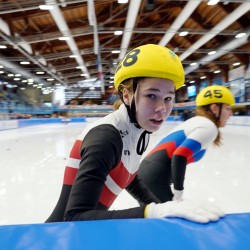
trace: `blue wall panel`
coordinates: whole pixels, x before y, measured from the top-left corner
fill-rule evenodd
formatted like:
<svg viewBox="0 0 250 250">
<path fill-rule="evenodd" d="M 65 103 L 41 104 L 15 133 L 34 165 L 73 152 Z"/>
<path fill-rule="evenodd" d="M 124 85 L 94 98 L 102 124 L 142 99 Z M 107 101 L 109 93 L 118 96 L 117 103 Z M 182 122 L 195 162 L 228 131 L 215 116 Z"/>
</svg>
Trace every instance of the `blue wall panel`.
<svg viewBox="0 0 250 250">
<path fill-rule="evenodd" d="M 107 249 L 112 250 L 155 249 L 186 250 L 250 250 L 250 213 L 241 213 L 239 214 L 229 214 L 219 221 L 206 224 L 200 224 L 174 218 L 170 219 L 134 219 L 112 220 L 95 221 L 69 222 L 42 224 L 18 225 L 0 226 L 0 250 L 28 250 L 30 249 L 47 250 L 53 249 L 58 250 L 68 249 L 67 250 L 89 249 L 94 250 Z"/>
</svg>

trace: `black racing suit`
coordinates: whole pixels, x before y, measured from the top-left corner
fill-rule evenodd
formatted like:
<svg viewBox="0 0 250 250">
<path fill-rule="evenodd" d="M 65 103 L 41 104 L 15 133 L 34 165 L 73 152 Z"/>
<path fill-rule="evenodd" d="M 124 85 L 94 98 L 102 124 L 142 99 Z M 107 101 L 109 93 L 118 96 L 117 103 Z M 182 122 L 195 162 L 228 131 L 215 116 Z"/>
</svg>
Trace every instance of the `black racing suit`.
<svg viewBox="0 0 250 250">
<path fill-rule="evenodd" d="M 109 219 L 128 218 L 143 218 L 146 204 L 159 201 L 146 187 L 138 178 L 137 174 L 141 157 L 137 152 L 136 148 L 140 138 L 145 130 L 137 128 L 130 121 L 125 106 L 121 105 L 120 109 L 92 123 L 80 134 L 72 148 L 65 170 L 63 187 L 57 204 L 54 210 L 46 222 L 73 221 L 84 220 Z M 140 203 L 140 207 L 114 211 L 107 211 L 113 202 L 124 188 Z"/>
</svg>

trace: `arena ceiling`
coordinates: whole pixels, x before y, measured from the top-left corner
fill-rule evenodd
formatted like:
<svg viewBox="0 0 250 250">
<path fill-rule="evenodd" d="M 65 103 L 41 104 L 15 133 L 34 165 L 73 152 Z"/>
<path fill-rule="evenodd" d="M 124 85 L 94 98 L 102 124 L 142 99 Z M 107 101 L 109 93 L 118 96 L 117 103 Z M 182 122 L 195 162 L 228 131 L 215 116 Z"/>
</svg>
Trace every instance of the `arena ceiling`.
<svg viewBox="0 0 250 250">
<path fill-rule="evenodd" d="M 15 84 L 16 88 L 23 88 L 29 85 L 26 79 L 32 79 L 45 88 L 61 84 L 69 89 L 88 87 L 96 84 L 98 78 L 103 71 L 104 86 L 100 88 L 103 96 L 112 82 L 112 78 L 117 62 L 131 49 L 140 45 L 150 43 L 167 46 L 180 56 L 185 69 L 186 77 L 186 84 L 199 84 L 204 78 L 211 79 L 217 74 L 222 74 L 227 81 L 228 70 L 236 67 L 235 63 L 247 66 L 250 58 L 250 1 L 221 1 L 214 5 L 208 5 L 208 1 L 192 0 L 188 1 L 158 0 L 130 0 L 126 3 L 118 3 L 118 0 L 49 0 L 45 1 L 33 0 L 0 0 L 0 77 L 3 81 Z M 41 10 L 41 5 L 49 4 L 50 10 Z M 234 37 L 242 32 L 246 34 L 239 38 Z M 119 35 L 115 35 L 116 30 L 123 33 Z M 84 80 L 89 80 L 88 86 Z M 197 65 L 190 66 L 191 62 Z M 183 32 L 188 33 L 183 36 Z"/>
</svg>

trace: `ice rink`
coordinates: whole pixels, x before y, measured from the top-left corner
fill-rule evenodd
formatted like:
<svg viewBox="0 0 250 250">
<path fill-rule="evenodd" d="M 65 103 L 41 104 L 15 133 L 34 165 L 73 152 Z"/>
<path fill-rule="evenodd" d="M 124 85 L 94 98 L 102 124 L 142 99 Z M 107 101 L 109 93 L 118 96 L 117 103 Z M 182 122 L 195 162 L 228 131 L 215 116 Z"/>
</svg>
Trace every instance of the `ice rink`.
<svg viewBox="0 0 250 250">
<path fill-rule="evenodd" d="M 45 221 L 55 206 L 61 190 L 66 159 L 77 135 L 80 133 L 87 123 L 77 123 L 61 124 L 40 125 L 3 131 L 0 132 L 0 225 L 40 223 Z M 205 200 L 213 202 L 223 209 L 227 213 L 235 213 L 250 212 L 250 166 L 249 162 L 250 142 L 250 126 L 237 126 L 229 125 L 222 129 L 223 145 L 218 148 L 211 146 L 202 160 L 196 163 L 188 165 L 185 183 L 185 198 L 192 199 Z M 124 191 L 112 206 L 112 209 L 119 209 L 137 206 L 137 202 Z M 166 123 L 158 133 L 153 135 L 148 150 L 154 145 L 161 136 L 177 124 Z"/>
</svg>

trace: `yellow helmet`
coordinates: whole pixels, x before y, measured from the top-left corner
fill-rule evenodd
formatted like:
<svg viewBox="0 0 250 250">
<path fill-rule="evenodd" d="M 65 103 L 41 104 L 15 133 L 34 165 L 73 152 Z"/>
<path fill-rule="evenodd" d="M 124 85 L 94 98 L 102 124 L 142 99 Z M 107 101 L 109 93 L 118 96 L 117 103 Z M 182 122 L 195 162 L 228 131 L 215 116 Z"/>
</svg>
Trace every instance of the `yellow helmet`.
<svg viewBox="0 0 250 250">
<path fill-rule="evenodd" d="M 181 62 L 178 56 L 172 51 L 167 48 L 160 45 L 152 44 L 146 44 L 133 49 L 129 52 L 119 64 L 116 70 L 114 78 L 114 85 L 117 90 L 119 86 L 124 80 L 131 78 L 138 77 L 150 77 L 163 78 L 168 79 L 173 81 L 177 90 L 184 84 L 185 76 L 183 67 Z"/>
<path fill-rule="evenodd" d="M 235 101 L 234 95 L 232 93 L 228 88 L 223 86 L 218 85 L 214 85 L 205 88 L 201 90 L 201 92 L 197 95 L 196 100 L 196 105 L 198 106 L 202 106 L 211 104 L 216 103 L 223 103 L 227 104 L 231 106 L 234 105 Z"/>
</svg>

